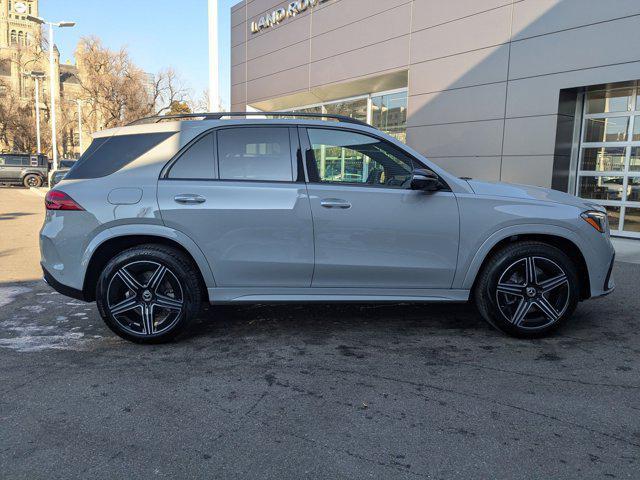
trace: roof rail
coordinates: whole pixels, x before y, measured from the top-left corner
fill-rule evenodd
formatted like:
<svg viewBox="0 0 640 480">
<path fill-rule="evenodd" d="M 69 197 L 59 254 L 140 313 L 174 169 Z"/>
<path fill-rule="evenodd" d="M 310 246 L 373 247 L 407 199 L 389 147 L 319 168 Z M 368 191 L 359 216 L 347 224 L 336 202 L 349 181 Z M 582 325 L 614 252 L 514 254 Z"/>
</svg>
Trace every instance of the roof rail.
<svg viewBox="0 0 640 480">
<path fill-rule="evenodd" d="M 277 117 L 290 117 L 330 119 L 336 120 L 341 122 L 355 124 L 365 126 L 371 126 L 365 122 L 345 115 L 317 113 L 299 112 L 278 112 L 216 112 L 196 113 L 169 115 L 161 115 L 148 117 L 136 120 L 128 124 L 128 126 L 157 123 L 164 121 L 195 120 L 220 120 L 225 117 L 249 117 L 254 116 Z"/>
</svg>

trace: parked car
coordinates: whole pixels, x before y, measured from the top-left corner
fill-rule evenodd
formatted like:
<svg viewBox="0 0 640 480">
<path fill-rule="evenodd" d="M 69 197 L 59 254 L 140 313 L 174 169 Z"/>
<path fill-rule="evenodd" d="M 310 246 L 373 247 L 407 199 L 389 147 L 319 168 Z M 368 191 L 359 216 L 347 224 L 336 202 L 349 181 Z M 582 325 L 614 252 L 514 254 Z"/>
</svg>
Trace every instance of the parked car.
<svg viewBox="0 0 640 480">
<path fill-rule="evenodd" d="M 45 185 L 47 181 L 48 169 L 48 160 L 46 156 L 42 155 L 18 154 L 0 154 L 0 183 L 18 185 L 22 185 L 26 187 L 39 187 Z"/>
<path fill-rule="evenodd" d="M 68 160 L 67 159 L 59 161 L 59 168 L 52 173 L 49 182 L 49 186 L 52 188 L 60 182 L 66 175 L 74 164 L 75 164 L 76 160 Z"/>
<path fill-rule="evenodd" d="M 46 197 L 47 214 L 40 236 L 44 279 L 60 293 L 86 301 L 96 301 L 101 316 L 116 334 L 139 343 L 166 341 L 184 331 L 203 303 L 328 302 L 474 302 L 483 318 L 503 332 L 520 337 L 535 337 L 550 333 L 570 319 L 579 301 L 608 294 L 615 288 L 611 273 L 614 255 L 605 209 L 588 201 L 550 189 L 458 178 L 395 139 L 359 121 L 335 115 L 336 123 L 289 113 L 299 119 L 256 119 L 214 114 L 148 120 L 122 129 L 102 131 L 67 175 Z M 336 180 L 322 155 L 340 148 L 358 175 Z"/>
</svg>

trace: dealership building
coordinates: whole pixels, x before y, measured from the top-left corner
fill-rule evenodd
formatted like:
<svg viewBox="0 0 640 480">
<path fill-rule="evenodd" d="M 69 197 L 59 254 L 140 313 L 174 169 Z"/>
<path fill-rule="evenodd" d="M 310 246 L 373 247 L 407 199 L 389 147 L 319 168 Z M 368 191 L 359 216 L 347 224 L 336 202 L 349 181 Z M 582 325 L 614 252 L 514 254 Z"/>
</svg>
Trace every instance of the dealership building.
<svg viewBox="0 0 640 480">
<path fill-rule="evenodd" d="M 550 187 L 575 194 L 606 206 L 614 234 L 640 238 L 640 0 L 303 0 L 280 2 L 273 0 L 244 0 L 231 8 L 231 110 L 289 110 L 343 114 L 364 120 L 400 139 L 452 173 L 462 176 Z"/>
</svg>

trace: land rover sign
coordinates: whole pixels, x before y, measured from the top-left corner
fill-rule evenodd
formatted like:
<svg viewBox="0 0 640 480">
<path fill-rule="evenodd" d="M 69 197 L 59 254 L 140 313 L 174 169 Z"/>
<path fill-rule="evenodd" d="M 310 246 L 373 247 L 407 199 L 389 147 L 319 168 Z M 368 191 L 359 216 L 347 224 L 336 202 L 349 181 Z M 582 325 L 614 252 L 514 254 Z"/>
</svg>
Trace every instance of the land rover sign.
<svg viewBox="0 0 640 480">
<path fill-rule="evenodd" d="M 298 0 L 290 3 L 285 7 L 279 8 L 261 17 L 256 21 L 251 21 L 251 30 L 254 34 L 278 24 L 287 19 L 294 16 L 329 0 Z"/>
</svg>

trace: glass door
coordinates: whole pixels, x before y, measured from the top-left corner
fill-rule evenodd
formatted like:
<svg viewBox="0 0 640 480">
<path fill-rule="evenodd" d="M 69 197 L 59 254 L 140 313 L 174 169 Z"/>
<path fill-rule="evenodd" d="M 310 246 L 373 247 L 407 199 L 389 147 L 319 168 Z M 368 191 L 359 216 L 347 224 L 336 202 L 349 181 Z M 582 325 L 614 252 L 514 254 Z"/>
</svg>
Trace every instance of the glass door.
<svg viewBox="0 0 640 480">
<path fill-rule="evenodd" d="M 601 88 L 588 90 L 585 95 L 582 130 L 576 191 L 578 196 L 587 199 L 592 199 L 607 209 L 612 234 L 616 235 L 640 238 L 640 106 L 638 102 L 638 82 L 622 83 Z"/>
</svg>

